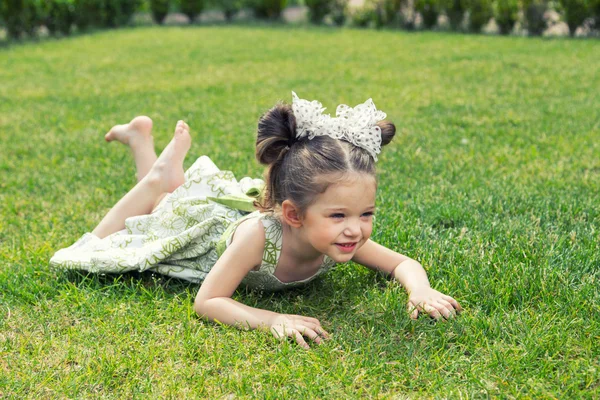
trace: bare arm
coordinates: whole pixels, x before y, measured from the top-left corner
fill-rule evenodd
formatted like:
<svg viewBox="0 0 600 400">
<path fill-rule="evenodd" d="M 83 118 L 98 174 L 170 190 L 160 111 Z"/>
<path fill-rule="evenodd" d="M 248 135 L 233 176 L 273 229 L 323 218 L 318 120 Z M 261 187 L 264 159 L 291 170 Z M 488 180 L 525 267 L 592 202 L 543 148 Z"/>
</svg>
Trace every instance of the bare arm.
<svg viewBox="0 0 600 400">
<path fill-rule="evenodd" d="M 251 220 L 243 222 L 236 230 L 235 239 L 222 255 L 206 277 L 197 294 L 194 306 L 198 315 L 207 319 L 235 326 L 255 329 L 262 325 L 267 326 L 275 313 L 250 307 L 231 299 L 232 294 L 248 272 L 261 263 L 265 240 L 259 220 Z"/>
<path fill-rule="evenodd" d="M 431 288 L 426 272 L 420 263 L 406 256 L 391 250 L 372 241 L 368 240 L 356 253 L 352 260 L 371 269 L 384 272 L 391 276 L 405 288 L 409 296 L 408 306 L 412 318 L 417 318 L 419 311 L 424 311 L 434 318 L 451 318 L 456 311 L 461 311 L 460 304 L 453 298 Z"/>
<path fill-rule="evenodd" d="M 357 252 L 352 260 L 361 264 L 368 268 L 386 273 L 402 284 L 409 294 L 413 289 L 424 286 L 430 286 L 426 273 L 420 263 L 406 256 L 393 251 L 369 239 Z"/>
<path fill-rule="evenodd" d="M 308 348 L 307 344 L 301 336 L 305 335 L 319 343 L 321 339 L 319 335 L 327 338 L 328 334 L 321 327 L 319 321 L 313 318 L 294 315 L 281 314 L 248 306 L 231 299 L 233 293 L 243 279 L 252 269 L 261 264 L 265 243 L 264 229 L 261 222 L 257 220 L 249 220 L 243 222 L 236 230 L 233 241 L 214 266 L 206 277 L 195 299 L 194 308 L 198 315 L 212 321 L 216 321 L 244 329 L 260 329 L 270 331 L 280 339 L 291 336 L 303 347 Z"/>
</svg>

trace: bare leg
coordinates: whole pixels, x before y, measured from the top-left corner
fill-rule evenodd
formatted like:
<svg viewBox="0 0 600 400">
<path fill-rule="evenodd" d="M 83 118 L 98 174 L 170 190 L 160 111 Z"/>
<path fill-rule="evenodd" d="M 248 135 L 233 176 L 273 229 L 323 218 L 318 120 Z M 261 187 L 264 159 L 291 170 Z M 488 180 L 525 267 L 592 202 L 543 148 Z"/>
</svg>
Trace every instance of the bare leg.
<svg viewBox="0 0 600 400">
<path fill-rule="evenodd" d="M 152 134 L 152 121 L 149 117 L 143 116 L 136 117 L 127 124 L 119 125 L 114 126 L 105 136 L 105 141 L 110 142 L 115 140 L 130 147 L 136 164 L 138 183 L 149 172 L 152 166 L 157 159 Z"/>
<path fill-rule="evenodd" d="M 189 126 L 180 120 L 176 127 L 173 139 L 163 151 L 149 171 L 107 214 L 93 231 L 96 236 L 103 238 L 124 228 L 126 219 L 133 216 L 149 214 L 160 197 L 165 193 L 171 192 L 184 183 L 183 161 L 191 144 L 191 138 L 189 134 Z"/>
</svg>

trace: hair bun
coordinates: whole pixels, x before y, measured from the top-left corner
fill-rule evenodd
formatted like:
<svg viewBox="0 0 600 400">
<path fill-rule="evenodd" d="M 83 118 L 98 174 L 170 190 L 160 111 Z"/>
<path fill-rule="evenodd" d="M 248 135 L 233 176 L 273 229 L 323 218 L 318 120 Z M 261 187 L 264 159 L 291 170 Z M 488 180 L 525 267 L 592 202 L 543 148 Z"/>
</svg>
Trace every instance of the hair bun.
<svg viewBox="0 0 600 400">
<path fill-rule="evenodd" d="M 377 127 L 378 125 L 381 130 L 382 141 L 381 144 L 383 146 L 389 144 L 394 137 L 396 132 L 396 130 L 395 125 L 391 122 L 386 120 L 382 120 L 382 121 L 377 122 Z"/>
<path fill-rule="evenodd" d="M 256 146 L 256 158 L 262 164 L 269 165 L 277 161 L 283 152 L 288 149 L 295 142 L 296 132 L 296 119 L 290 105 L 283 103 L 279 103 L 262 115 L 258 123 Z"/>
</svg>

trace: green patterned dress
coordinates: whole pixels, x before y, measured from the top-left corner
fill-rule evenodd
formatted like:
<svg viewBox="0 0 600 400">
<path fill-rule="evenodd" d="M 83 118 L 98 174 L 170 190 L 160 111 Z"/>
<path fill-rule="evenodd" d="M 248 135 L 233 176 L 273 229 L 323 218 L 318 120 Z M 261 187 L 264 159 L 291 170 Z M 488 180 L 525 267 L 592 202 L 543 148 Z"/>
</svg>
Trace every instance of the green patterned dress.
<svg viewBox="0 0 600 400">
<path fill-rule="evenodd" d="M 250 271 L 241 284 L 254 289 L 274 291 L 305 284 L 334 266 L 334 261 L 326 256 L 316 275 L 297 282 L 281 282 L 274 274 L 281 251 L 282 241 L 282 228 L 279 219 L 272 214 L 253 211 L 252 201 L 258 196 L 264 184 L 262 180 L 245 177 L 238 182 L 230 171 L 222 171 L 206 156 L 202 156 L 185 172 L 185 182 L 172 193 L 166 196 L 151 214 L 127 218 L 124 229 L 102 239 L 90 233 L 86 233 L 70 247 L 57 251 L 50 261 L 52 268 L 77 269 L 97 273 L 121 273 L 129 271 L 151 271 L 194 282 L 202 282 L 231 241 L 235 229 L 244 219 L 259 218 L 265 228 L 265 247 L 263 261 L 258 271 Z"/>
</svg>

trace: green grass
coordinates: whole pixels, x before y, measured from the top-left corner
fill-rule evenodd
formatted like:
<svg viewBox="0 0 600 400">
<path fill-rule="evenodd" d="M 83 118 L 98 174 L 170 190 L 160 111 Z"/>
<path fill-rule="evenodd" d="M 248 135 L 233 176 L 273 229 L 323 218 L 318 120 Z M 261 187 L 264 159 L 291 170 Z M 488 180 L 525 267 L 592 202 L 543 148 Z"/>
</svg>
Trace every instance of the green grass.
<svg viewBox="0 0 600 400">
<path fill-rule="evenodd" d="M 596 41 L 350 30 L 234 26 L 119 30 L 55 41 L 0 48 L 0 398 L 159 397 L 372 398 L 600 398 L 600 73 L 600 44 Z M 436 324 L 424 317 L 412 322 L 405 311 L 406 294 L 398 284 L 354 264 L 343 265 L 308 287 L 278 294 L 238 291 L 233 298 L 251 306 L 318 317 L 334 338 L 326 344 L 308 351 L 256 331 L 247 332 L 199 320 L 191 308 L 198 286 L 145 274 L 99 276 L 49 270 L 50 255 L 92 229 L 105 213 L 134 183 L 134 165 L 125 147 L 102 141 L 107 128 L 143 113 L 155 120 L 155 142 L 160 150 L 170 139 L 176 120 L 185 119 L 192 126 L 194 142 L 185 167 L 203 153 L 238 176 L 260 176 L 262 169 L 252 158 L 256 119 L 278 100 L 291 101 L 291 89 L 306 99 L 318 99 L 333 113 L 338 103 L 356 105 L 371 97 L 398 127 L 398 135 L 380 156 L 378 206 L 374 240 L 419 260 L 426 268 L 433 286 L 459 299 L 466 311 L 456 320 Z"/>
</svg>

